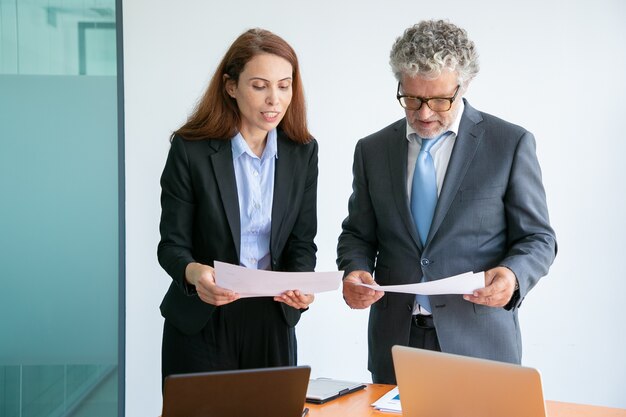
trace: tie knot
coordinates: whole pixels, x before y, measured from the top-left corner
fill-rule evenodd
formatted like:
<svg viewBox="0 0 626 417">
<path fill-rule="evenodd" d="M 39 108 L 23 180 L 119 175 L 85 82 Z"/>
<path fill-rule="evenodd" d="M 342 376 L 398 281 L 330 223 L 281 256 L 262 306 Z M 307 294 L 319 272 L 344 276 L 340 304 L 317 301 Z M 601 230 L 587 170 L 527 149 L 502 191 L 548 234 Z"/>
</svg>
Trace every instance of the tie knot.
<svg viewBox="0 0 626 417">
<path fill-rule="evenodd" d="M 422 138 L 422 142 L 420 150 L 422 152 L 429 152 L 432 147 L 449 133 L 447 131 L 435 138 Z"/>
</svg>

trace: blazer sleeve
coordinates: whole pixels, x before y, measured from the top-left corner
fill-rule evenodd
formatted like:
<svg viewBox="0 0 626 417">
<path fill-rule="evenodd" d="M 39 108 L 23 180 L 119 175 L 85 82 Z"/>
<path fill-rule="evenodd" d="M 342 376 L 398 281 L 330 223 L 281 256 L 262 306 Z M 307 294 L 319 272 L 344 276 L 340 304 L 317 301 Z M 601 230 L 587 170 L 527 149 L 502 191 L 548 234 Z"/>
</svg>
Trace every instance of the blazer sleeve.
<svg viewBox="0 0 626 417">
<path fill-rule="evenodd" d="M 363 270 L 373 273 L 378 244 L 376 233 L 377 221 L 369 193 L 364 156 L 363 143 L 361 139 L 356 145 L 354 154 L 352 194 L 348 202 L 348 215 L 342 224 L 342 231 L 339 237 L 337 251 L 338 256 L 337 261 L 338 268 L 345 271 L 344 276 L 355 270 Z"/>
<path fill-rule="evenodd" d="M 185 276 L 185 270 L 187 265 L 195 260 L 192 254 L 192 234 L 193 220 L 196 206 L 189 166 L 189 159 L 183 141 L 180 137 L 175 136 L 172 141 L 171 146 L 161 178 L 161 205 L 162 211 L 160 225 L 161 240 L 158 245 L 157 255 L 159 263 L 184 293 L 188 295 L 195 293 L 195 288 L 187 283 Z"/>
<path fill-rule="evenodd" d="M 546 274 L 556 255 L 557 250 L 556 237 L 554 231 L 550 225 L 546 197 L 541 177 L 541 171 L 536 154 L 536 146 L 534 137 L 530 132 L 525 132 L 519 141 L 515 153 L 504 203 L 507 222 L 507 231 L 508 251 L 500 263 L 514 272 L 519 282 L 519 294 L 508 307 L 518 307 L 525 296 L 536 284 L 540 278 Z"/>
</svg>

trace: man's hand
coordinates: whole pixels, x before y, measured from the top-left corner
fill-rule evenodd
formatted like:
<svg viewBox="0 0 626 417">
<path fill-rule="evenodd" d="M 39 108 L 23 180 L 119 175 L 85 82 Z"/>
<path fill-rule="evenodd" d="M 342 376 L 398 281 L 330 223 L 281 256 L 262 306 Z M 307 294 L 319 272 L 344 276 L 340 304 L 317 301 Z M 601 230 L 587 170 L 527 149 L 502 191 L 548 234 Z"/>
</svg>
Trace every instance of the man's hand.
<svg viewBox="0 0 626 417">
<path fill-rule="evenodd" d="M 203 302 L 217 306 L 227 304 L 238 299 L 239 295 L 233 291 L 222 288 L 216 285 L 214 274 L 214 268 L 200 263 L 191 263 L 187 265 L 185 272 L 186 279 L 188 283 L 195 286 L 198 295 Z"/>
<path fill-rule="evenodd" d="M 502 307 L 508 304 L 515 290 L 517 280 L 514 273 L 509 269 L 505 267 L 496 267 L 485 272 L 485 288 L 474 291 L 472 295 L 464 295 L 464 299 L 471 302 L 492 307 Z"/>
<path fill-rule="evenodd" d="M 357 283 L 376 284 L 371 274 L 365 271 L 353 271 L 343 279 L 343 295 L 344 299 L 349 306 L 354 309 L 363 309 L 368 307 L 380 299 L 384 294 L 384 292 L 375 290 L 355 284 Z"/>
</svg>

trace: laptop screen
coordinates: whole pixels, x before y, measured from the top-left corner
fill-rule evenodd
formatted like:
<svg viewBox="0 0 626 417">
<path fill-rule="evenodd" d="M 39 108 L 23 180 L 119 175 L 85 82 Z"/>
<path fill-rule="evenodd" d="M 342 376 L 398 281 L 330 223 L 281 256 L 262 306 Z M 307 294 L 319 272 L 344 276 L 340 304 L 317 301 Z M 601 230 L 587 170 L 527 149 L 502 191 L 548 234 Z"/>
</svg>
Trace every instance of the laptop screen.
<svg viewBox="0 0 626 417">
<path fill-rule="evenodd" d="M 497 417 L 546 417 L 540 373 L 535 369 L 512 364 L 399 346 L 391 348 L 400 397 L 400 401 L 404 417 L 430 416 Z"/>
<path fill-rule="evenodd" d="M 283 367 L 173 375 L 165 378 L 162 417 L 268 417 L 273 416 L 300 417 L 303 410 L 310 373 L 310 367 L 306 366 Z"/>
</svg>

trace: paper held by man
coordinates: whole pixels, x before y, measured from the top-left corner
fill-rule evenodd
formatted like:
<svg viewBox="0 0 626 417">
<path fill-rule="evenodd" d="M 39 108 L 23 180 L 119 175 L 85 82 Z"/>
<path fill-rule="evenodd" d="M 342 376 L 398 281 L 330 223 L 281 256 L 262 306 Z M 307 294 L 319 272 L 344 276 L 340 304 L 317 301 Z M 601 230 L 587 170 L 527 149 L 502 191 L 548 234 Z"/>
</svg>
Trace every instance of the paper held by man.
<svg viewBox="0 0 626 417">
<path fill-rule="evenodd" d="M 336 290 L 339 288 L 343 275 L 343 271 L 323 272 L 283 272 L 251 269 L 236 265 L 215 261 L 214 263 L 216 284 L 221 287 L 238 293 L 241 298 L 254 297 L 277 296 L 288 290 L 298 290 L 304 294 L 310 294 Z"/>
<path fill-rule="evenodd" d="M 385 286 L 364 284 L 360 283 L 355 285 L 361 285 L 379 291 L 403 293 L 429 295 L 458 294 L 472 294 L 474 290 L 480 289 L 485 287 L 484 272 L 472 273 L 474 272 L 467 272 L 462 274 L 427 282 L 399 285 L 391 285 Z"/>
</svg>

